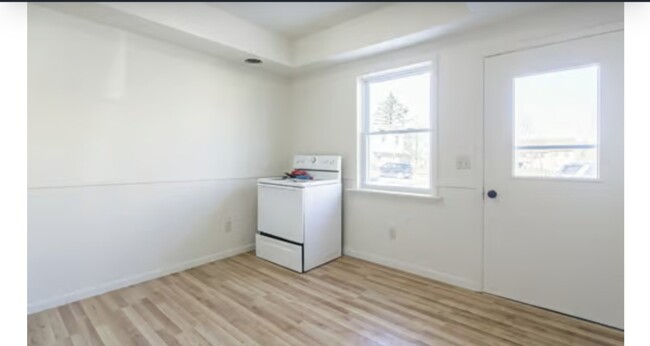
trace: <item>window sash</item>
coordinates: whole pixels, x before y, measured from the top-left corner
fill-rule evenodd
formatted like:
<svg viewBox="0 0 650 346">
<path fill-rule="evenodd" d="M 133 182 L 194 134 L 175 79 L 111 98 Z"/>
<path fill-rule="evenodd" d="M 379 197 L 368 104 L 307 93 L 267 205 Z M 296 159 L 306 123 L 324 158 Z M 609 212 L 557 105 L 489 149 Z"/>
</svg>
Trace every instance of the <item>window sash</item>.
<svg viewBox="0 0 650 346">
<path fill-rule="evenodd" d="M 379 183 L 373 183 L 369 181 L 368 176 L 369 172 L 368 169 L 370 157 L 370 138 L 376 135 L 424 133 L 429 133 L 429 151 L 433 150 L 433 137 L 432 130 L 428 129 L 427 130 L 405 131 L 394 131 L 397 133 L 388 133 L 384 132 L 364 134 L 364 158 L 362 174 L 359 186 L 363 188 L 407 193 L 422 194 L 433 194 L 434 190 L 433 169 L 434 169 L 431 152 L 429 155 L 429 178 L 428 187 L 414 187 L 402 185 L 387 185 Z"/>
<path fill-rule="evenodd" d="M 430 128 L 421 128 L 417 129 L 411 129 L 397 130 L 385 131 L 381 131 L 369 132 L 363 134 L 369 136 L 378 135 L 385 135 L 400 134 L 421 133 L 431 132 L 433 130 Z"/>
</svg>

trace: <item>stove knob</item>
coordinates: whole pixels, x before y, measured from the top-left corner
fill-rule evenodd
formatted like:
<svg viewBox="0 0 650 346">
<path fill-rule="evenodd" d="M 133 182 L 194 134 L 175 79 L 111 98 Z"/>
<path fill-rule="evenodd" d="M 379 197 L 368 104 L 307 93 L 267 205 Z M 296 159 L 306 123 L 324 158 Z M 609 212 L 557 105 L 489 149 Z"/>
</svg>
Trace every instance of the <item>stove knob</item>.
<svg viewBox="0 0 650 346">
<path fill-rule="evenodd" d="M 312 157 L 311 161 L 312 163 L 316 163 L 317 159 L 316 157 Z"/>
</svg>

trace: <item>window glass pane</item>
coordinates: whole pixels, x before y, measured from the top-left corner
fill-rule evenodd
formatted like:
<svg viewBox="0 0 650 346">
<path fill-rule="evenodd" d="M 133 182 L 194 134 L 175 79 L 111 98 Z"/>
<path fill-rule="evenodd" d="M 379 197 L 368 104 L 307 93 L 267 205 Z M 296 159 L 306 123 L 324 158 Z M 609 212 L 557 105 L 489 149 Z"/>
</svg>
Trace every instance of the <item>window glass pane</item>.
<svg viewBox="0 0 650 346">
<path fill-rule="evenodd" d="M 372 82 L 368 84 L 369 102 L 369 132 L 400 130 L 412 128 L 430 128 L 430 72 L 416 75 L 379 82 Z"/>
<path fill-rule="evenodd" d="M 598 66 L 590 66 L 556 72 L 546 73 L 514 79 L 514 175 L 520 177 L 580 178 L 593 179 L 598 178 Z"/>
<path fill-rule="evenodd" d="M 428 189 L 430 185 L 430 168 L 429 163 L 430 133 L 421 133 L 396 134 L 384 135 L 370 135 L 368 142 L 368 175 L 367 184 L 376 185 Z"/>
</svg>

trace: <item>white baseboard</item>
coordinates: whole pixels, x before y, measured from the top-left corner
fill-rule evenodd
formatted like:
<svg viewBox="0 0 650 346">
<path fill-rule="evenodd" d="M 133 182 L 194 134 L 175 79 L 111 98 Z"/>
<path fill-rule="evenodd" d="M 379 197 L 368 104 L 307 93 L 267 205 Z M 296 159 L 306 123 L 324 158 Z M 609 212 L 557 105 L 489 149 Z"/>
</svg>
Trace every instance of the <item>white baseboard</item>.
<svg viewBox="0 0 650 346">
<path fill-rule="evenodd" d="M 249 244 L 244 246 L 224 251 L 187 261 L 167 268 L 159 269 L 108 282 L 92 287 L 80 289 L 63 295 L 34 302 L 28 302 L 28 314 L 34 313 L 63 305 L 69 303 L 105 293 L 111 291 L 147 281 L 161 277 L 218 260 L 237 255 L 254 249 L 254 244 Z"/>
<path fill-rule="evenodd" d="M 389 258 L 350 249 L 344 249 L 344 255 L 357 258 L 389 267 L 407 272 L 438 281 L 476 291 L 481 291 L 481 283 L 462 277 L 457 276 L 404 262 Z"/>
</svg>

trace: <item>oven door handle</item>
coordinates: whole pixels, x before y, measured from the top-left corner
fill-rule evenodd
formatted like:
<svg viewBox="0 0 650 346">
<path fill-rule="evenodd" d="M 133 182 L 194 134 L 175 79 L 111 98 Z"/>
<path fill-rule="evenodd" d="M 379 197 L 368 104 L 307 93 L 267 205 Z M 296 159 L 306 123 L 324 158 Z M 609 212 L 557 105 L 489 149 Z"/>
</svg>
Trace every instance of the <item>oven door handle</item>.
<svg viewBox="0 0 650 346">
<path fill-rule="evenodd" d="M 260 184 L 257 186 L 264 188 L 269 188 L 285 190 L 299 190 L 302 188 L 298 187 L 294 187 L 277 185 L 269 184 Z"/>
</svg>

